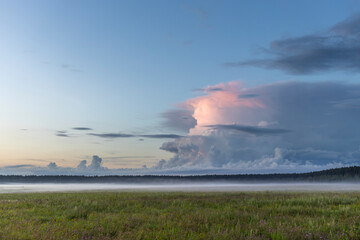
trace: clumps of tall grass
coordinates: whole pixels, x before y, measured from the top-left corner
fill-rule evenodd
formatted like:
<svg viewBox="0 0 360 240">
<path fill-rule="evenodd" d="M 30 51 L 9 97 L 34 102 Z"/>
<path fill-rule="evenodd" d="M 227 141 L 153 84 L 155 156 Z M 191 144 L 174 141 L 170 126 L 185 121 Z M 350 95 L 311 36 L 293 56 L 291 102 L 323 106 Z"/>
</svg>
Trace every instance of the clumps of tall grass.
<svg viewBox="0 0 360 240">
<path fill-rule="evenodd" d="M 23 194 L 6 194 L 0 195 L 0 239 L 220 239 L 350 239 L 360 239 L 360 193 L 278 193 L 272 192 L 250 193 L 169 193 L 103 192 L 85 192 L 83 193 L 45 193 Z"/>
</svg>

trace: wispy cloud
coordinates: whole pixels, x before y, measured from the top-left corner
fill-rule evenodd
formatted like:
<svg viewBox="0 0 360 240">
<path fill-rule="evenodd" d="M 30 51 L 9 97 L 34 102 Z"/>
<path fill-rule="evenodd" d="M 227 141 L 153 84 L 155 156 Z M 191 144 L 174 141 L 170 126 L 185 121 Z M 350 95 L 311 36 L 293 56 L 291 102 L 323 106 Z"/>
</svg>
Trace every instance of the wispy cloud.
<svg viewBox="0 0 360 240">
<path fill-rule="evenodd" d="M 360 72 L 360 44 L 359 40 L 360 34 L 360 14 L 356 14 L 342 22 L 339 23 L 322 33 L 316 34 L 311 34 L 294 38 L 290 38 L 273 41 L 268 49 L 263 49 L 263 53 L 270 56 L 266 58 L 254 59 L 236 62 L 229 62 L 224 64 L 225 66 L 236 67 L 252 66 L 270 69 L 279 69 L 292 74 L 307 74 L 316 72 L 337 70 L 355 72 Z"/>
<path fill-rule="evenodd" d="M 132 156 L 134 155 L 130 156 L 116 156 L 108 157 L 104 157 L 104 159 L 108 160 L 112 160 L 127 159 L 138 159 L 151 158 L 155 158 L 155 156 L 147 155 Z"/>
<path fill-rule="evenodd" d="M 54 136 L 63 137 L 69 137 L 71 136 L 66 133 L 59 132 L 54 134 L 56 135 Z"/>
<path fill-rule="evenodd" d="M 131 134 L 115 133 L 104 133 L 102 134 L 92 133 L 87 134 L 89 135 L 104 138 L 129 138 L 133 137 L 152 138 L 156 138 L 161 139 L 172 138 L 170 139 L 178 138 L 182 137 L 182 136 L 175 134 L 153 134 L 135 135 Z"/>
<path fill-rule="evenodd" d="M 80 69 L 79 69 L 72 65 L 70 65 L 66 63 L 62 63 L 60 66 L 61 68 L 67 70 L 78 73 L 82 73 L 84 71 Z"/>
<path fill-rule="evenodd" d="M 145 135 L 138 135 L 138 136 L 146 138 L 156 138 L 165 139 L 167 138 L 174 139 L 178 138 L 183 137 L 183 136 L 175 134 L 149 134 Z"/>
<path fill-rule="evenodd" d="M 229 125 L 221 124 L 218 124 L 214 125 L 207 125 L 203 127 L 207 127 L 219 129 L 223 129 L 239 131 L 256 135 L 274 135 L 286 133 L 291 132 L 290 130 L 277 128 L 267 128 L 255 126 L 236 125 L 236 124 Z"/>
<path fill-rule="evenodd" d="M 92 128 L 86 127 L 75 127 L 71 129 L 76 130 L 85 131 L 94 130 Z"/>
<path fill-rule="evenodd" d="M 56 133 L 55 135 L 59 137 L 71 137 L 67 134 L 63 133 Z"/>
<path fill-rule="evenodd" d="M 67 133 L 68 132 L 64 130 L 60 130 L 56 132 L 55 135 L 59 137 L 69 137 L 71 136 Z"/>
<path fill-rule="evenodd" d="M 134 137 L 136 136 L 131 134 L 115 133 L 104 133 L 100 134 L 96 133 L 89 133 L 88 135 L 104 138 L 125 138 Z"/>
<path fill-rule="evenodd" d="M 11 169 L 26 168 L 33 168 L 37 166 L 30 164 L 21 164 L 19 165 L 14 165 L 2 167 L 4 168 Z"/>
</svg>

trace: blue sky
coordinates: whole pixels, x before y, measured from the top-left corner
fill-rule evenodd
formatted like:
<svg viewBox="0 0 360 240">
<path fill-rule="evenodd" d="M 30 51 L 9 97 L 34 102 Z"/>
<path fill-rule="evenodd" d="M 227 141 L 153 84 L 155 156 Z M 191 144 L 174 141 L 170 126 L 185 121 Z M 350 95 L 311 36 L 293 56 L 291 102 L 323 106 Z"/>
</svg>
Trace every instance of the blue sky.
<svg viewBox="0 0 360 240">
<path fill-rule="evenodd" d="M 287 66 L 276 67 L 273 62 L 242 63 L 251 60 L 264 58 L 264 49 L 270 52 L 270 56 L 278 57 L 285 52 L 279 53 L 269 47 L 273 41 L 299 38 L 303 36 L 327 36 L 332 27 L 358 14 L 360 10 L 359 1 L 255 1 L 34 1 L 8 1 L 0 0 L 0 132 L 0 166 L 19 165 L 45 166 L 52 161 L 61 167 L 76 167 L 82 159 L 91 161 L 93 154 L 102 157 L 104 166 L 111 168 L 136 168 L 158 166 L 160 160 L 171 161 L 175 154 L 162 146 L 169 138 L 142 136 L 146 135 L 175 134 L 183 136 L 190 136 L 192 131 L 182 131 L 163 122 L 170 121 L 163 116 L 173 109 L 182 108 L 191 100 L 203 95 L 212 96 L 210 91 L 195 91 L 193 90 L 235 81 L 241 82 L 236 91 L 259 90 L 260 86 L 291 81 L 312 84 L 328 81 L 344 84 L 357 84 L 359 75 L 355 69 L 331 67 L 314 71 L 295 73 Z M 229 117 L 221 122 L 206 121 L 212 125 L 231 124 L 257 126 L 259 122 Z M 119 133 L 132 135 L 127 138 L 120 137 L 110 138 L 95 134 Z M 212 165 L 186 164 L 190 168 L 224 167 L 218 164 Z M 350 96 L 343 96 L 333 100 L 329 96 L 329 101 L 345 101 Z M 270 147 L 272 152 L 277 148 L 282 149 L 282 144 Z M 86 127 L 92 130 L 75 130 L 74 127 Z M 260 125 L 267 127 L 283 128 L 282 123 L 278 126 Z M 229 91 L 235 91 L 232 86 L 226 85 Z M 315 151 L 328 151 L 320 147 Z M 357 149 L 346 149 L 348 153 Z M 289 151 L 294 146 L 286 146 Z M 357 114 L 353 108 L 352 114 Z"/>
</svg>

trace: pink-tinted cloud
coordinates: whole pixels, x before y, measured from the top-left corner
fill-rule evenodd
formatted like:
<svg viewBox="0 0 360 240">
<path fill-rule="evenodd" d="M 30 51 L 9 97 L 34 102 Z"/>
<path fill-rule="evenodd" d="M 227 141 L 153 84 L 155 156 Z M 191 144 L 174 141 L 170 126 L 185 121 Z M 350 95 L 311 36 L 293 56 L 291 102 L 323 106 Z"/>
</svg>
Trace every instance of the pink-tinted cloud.
<svg viewBox="0 0 360 240">
<path fill-rule="evenodd" d="M 187 100 L 183 105 L 190 106 L 193 111 L 192 117 L 197 121 L 197 125 L 194 128 L 190 129 L 190 135 L 199 135 L 206 134 L 208 128 L 202 127 L 206 125 L 227 124 L 235 123 L 240 124 L 248 124 L 248 116 L 241 117 L 242 114 L 249 114 L 249 110 L 254 109 L 258 110 L 266 108 L 266 105 L 257 98 L 241 98 L 242 93 L 246 91 L 241 82 L 230 82 L 228 83 L 223 83 L 213 86 L 209 86 L 203 89 L 206 95 Z M 241 122 L 243 118 L 244 122 Z"/>
</svg>

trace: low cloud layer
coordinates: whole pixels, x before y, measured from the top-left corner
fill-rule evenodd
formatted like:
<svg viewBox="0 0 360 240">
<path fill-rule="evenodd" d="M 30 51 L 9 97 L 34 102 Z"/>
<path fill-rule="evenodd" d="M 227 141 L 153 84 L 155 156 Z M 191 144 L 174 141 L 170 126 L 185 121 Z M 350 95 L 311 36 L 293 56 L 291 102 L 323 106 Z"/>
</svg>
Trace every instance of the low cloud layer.
<svg viewBox="0 0 360 240">
<path fill-rule="evenodd" d="M 263 51 L 268 57 L 237 62 L 231 62 L 225 63 L 226 66 L 235 67 L 253 66 L 271 69 L 279 69 L 294 74 L 306 74 L 316 72 L 332 70 L 337 70 L 355 72 L 360 72 L 360 44 L 359 40 L 360 34 L 360 14 L 356 14 L 321 33 L 311 34 L 294 38 L 289 38 L 273 41 L 268 48 Z"/>
<path fill-rule="evenodd" d="M 0 174 L 5 175 L 105 175 L 120 174 L 125 171 L 120 169 L 119 170 L 115 169 L 116 170 L 106 168 L 102 166 L 103 160 L 98 155 L 94 155 L 89 165 L 86 160 L 81 160 L 77 167 L 64 167 L 60 166 L 55 162 L 50 162 L 46 167 L 42 167 L 28 164 L 17 165 L 7 166 L 0 168 Z M 132 171 L 128 171 L 130 175 Z"/>
<path fill-rule="evenodd" d="M 190 99 L 181 104 L 186 110 L 192 109 L 192 116 L 196 121 L 196 125 L 188 130 L 188 136 L 165 142 L 160 149 L 173 153 L 174 157 L 168 160 L 161 160 L 155 168 L 162 169 L 209 169 L 213 168 L 228 169 L 256 170 L 260 172 L 271 170 L 275 171 L 286 170 L 295 171 L 301 169 L 315 169 L 358 164 L 360 154 L 360 130 L 359 126 L 360 112 L 360 85 L 329 82 L 313 83 L 291 82 L 276 83 L 252 88 L 246 88 L 239 82 L 232 82 L 209 87 L 205 95 Z M 168 121 L 177 117 L 171 116 Z M 175 120 L 174 125 L 179 123 Z"/>
</svg>

